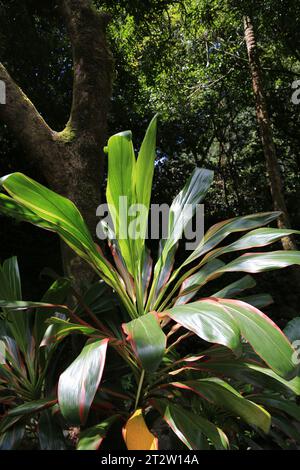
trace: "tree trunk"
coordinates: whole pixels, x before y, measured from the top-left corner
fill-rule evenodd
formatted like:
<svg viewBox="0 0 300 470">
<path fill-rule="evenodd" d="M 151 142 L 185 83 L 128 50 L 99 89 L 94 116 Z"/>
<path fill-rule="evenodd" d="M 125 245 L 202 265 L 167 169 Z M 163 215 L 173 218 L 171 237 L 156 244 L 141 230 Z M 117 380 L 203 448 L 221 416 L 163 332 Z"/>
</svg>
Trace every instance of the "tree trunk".
<svg viewBox="0 0 300 470">
<path fill-rule="evenodd" d="M 284 197 L 282 179 L 273 138 L 270 120 L 269 117 L 263 87 L 258 50 L 253 26 L 250 16 L 244 16 L 244 31 L 252 79 L 252 83 L 256 106 L 256 113 L 266 164 L 271 192 L 274 208 L 282 213 L 278 220 L 278 224 L 279 228 L 290 228 L 291 225 Z M 293 237 L 283 237 L 282 242 L 283 248 L 287 250 L 296 250 L 297 246 Z"/>
<path fill-rule="evenodd" d="M 106 28 L 109 17 L 103 13 L 99 13 L 93 6 L 91 0 L 60 0 L 61 13 L 64 19 L 72 46 L 74 75 L 73 84 L 73 97 L 69 120 L 64 130 L 59 132 L 50 128 L 29 99 L 13 80 L 4 66 L 0 63 L 0 79 L 6 83 L 6 105 L 0 106 L 0 117 L 10 128 L 23 145 L 26 156 L 36 164 L 46 179 L 51 189 L 72 200 L 81 212 L 93 236 L 96 232 L 96 210 L 100 202 L 100 189 L 103 176 L 103 149 L 106 139 L 107 114 L 110 100 L 113 70 L 113 60 L 106 41 Z M 63 261 L 65 274 L 74 278 L 78 287 L 84 282 L 91 280 L 92 272 L 86 264 L 66 247 L 63 247 Z"/>
</svg>

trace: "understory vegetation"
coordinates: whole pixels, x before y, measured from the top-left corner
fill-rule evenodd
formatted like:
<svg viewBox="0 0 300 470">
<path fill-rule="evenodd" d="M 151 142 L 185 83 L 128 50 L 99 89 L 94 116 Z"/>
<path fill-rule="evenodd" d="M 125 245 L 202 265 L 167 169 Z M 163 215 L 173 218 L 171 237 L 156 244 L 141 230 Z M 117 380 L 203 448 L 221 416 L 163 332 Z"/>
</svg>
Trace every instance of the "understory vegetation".
<svg viewBox="0 0 300 470">
<path fill-rule="evenodd" d="M 300 411 L 296 399 L 300 392 L 299 359 L 287 336 L 260 310 L 271 301 L 269 295 L 245 295 L 244 291 L 255 287 L 255 281 L 249 273 L 230 284 L 226 284 L 226 275 L 233 272 L 256 273 L 300 264 L 300 251 L 247 252 L 274 243 L 284 237 L 300 233 L 295 230 L 266 227 L 279 217 L 279 212 L 266 212 L 232 218 L 209 228 L 197 246 L 182 263 L 175 263 L 176 251 L 184 230 L 213 182 L 213 171 L 196 168 L 170 207 L 167 238 L 161 240 L 154 260 L 145 242 L 155 158 L 157 117 L 153 117 L 136 159 L 130 131 L 122 132 L 111 137 L 106 148 L 108 163 L 107 197 L 113 222 L 113 228 L 103 222 L 112 256 L 105 256 L 102 249 L 95 244 L 81 215 L 73 203 L 21 173 L 15 173 L 1 178 L 0 209 L 2 213 L 54 232 L 94 269 L 100 279 L 81 296 L 68 278 L 57 279 L 39 302 L 22 301 L 21 284 L 17 260 L 13 258 L 6 260 L 1 269 L 1 337 L 5 352 L 0 368 L 1 400 L 6 412 L 0 424 L 2 448 L 14 448 L 23 444 L 44 449 L 62 449 L 72 445 L 79 449 L 98 449 L 105 437 L 117 432 L 129 450 L 153 450 L 159 447 L 201 449 L 268 448 L 269 444 L 286 449 L 298 447 Z M 135 220 L 119 202 L 126 196 L 129 206 L 140 203 L 144 208 L 139 218 L 140 237 L 123 237 Z M 222 290 L 214 291 L 214 279 L 224 277 Z M 211 282 L 210 295 L 201 298 L 201 288 Z M 230 262 L 222 261 L 223 255 L 235 254 Z M 300 325 L 288 326 L 290 335 Z M 69 362 L 80 344 L 81 352 Z M 233 233 L 239 236 L 223 245 Z M 238 251 L 248 251 L 236 257 Z M 186 212 L 187 204 L 193 209 Z"/>
<path fill-rule="evenodd" d="M 296 0 L 144 0 L 13 0 L 0 2 L 0 450 L 300 450 L 300 253 L 299 249 L 300 221 L 300 2 Z"/>
</svg>

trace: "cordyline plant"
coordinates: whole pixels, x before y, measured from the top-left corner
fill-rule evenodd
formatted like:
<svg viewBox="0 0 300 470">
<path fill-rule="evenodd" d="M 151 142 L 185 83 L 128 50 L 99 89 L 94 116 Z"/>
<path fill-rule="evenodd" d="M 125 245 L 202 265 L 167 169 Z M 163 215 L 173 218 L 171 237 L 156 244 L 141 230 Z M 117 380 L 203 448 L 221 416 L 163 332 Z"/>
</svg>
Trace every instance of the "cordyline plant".
<svg viewBox="0 0 300 470">
<path fill-rule="evenodd" d="M 79 332 L 89 337 L 80 354 L 60 376 L 57 393 L 60 411 L 67 424 L 81 426 L 77 449 L 97 449 L 111 428 L 122 430 L 127 449 L 155 449 L 159 446 L 160 432 L 156 432 L 158 421 L 173 430 L 172 436 L 190 449 L 229 449 L 236 428 L 251 426 L 256 432 L 265 434 L 270 431 L 273 409 L 287 417 L 296 410 L 295 396 L 300 394 L 300 381 L 294 349 L 287 338 L 277 326 L 257 308 L 269 301 L 264 297 L 242 299 L 242 292 L 256 284 L 249 274 L 205 298 L 198 298 L 201 287 L 226 273 L 239 272 L 255 273 L 300 264 L 300 251 L 280 251 L 245 253 L 226 264 L 221 259 L 223 255 L 271 244 L 298 231 L 265 227 L 279 216 L 278 212 L 259 213 L 230 219 L 215 225 L 208 230 L 199 244 L 183 263 L 174 268 L 175 254 L 184 229 L 213 181 L 213 171 L 196 168 L 170 208 L 167 239 L 161 241 L 155 265 L 145 242 L 154 167 L 157 117 L 150 123 L 136 160 L 130 131 L 111 136 L 107 145 L 108 165 L 107 197 L 113 222 L 113 230 L 106 227 L 113 261 L 109 260 L 94 242 L 83 219 L 73 203 L 20 173 L 15 173 L 2 178 L 1 185 L 8 195 L 0 193 L 0 212 L 56 232 L 79 255 L 87 262 L 118 297 L 129 318 L 120 326 L 107 314 L 90 310 L 91 322 L 71 314 L 68 319 L 52 318 L 53 340 L 59 340 L 72 333 Z M 128 205 L 140 204 L 146 207 L 139 221 L 140 237 L 124 237 L 132 220 L 120 203 L 122 197 L 127 197 Z M 106 361 L 107 350 L 111 355 L 116 353 L 124 365 L 117 365 L 117 374 L 109 375 L 110 358 Z M 219 246 L 228 235 L 246 232 L 238 240 L 226 245 Z M 270 404 L 263 393 L 271 389 L 278 399 Z M 184 352 L 192 344 L 197 346 L 197 355 Z M 188 203 L 193 209 L 187 218 L 185 208 Z M 228 424 L 227 416 L 235 420 L 235 426 Z M 196 343 L 191 336 L 201 338 Z"/>
<path fill-rule="evenodd" d="M 0 341 L 2 353 L 0 363 L 0 403 L 2 408 L 0 426 L 0 450 L 16 448 L 26 439 L 28 445 L 38 440 L 40 449 L 50 449 L 53 443 L 51 436 L 55 438 L 55 449 L 65 449 L 63 435 L 56 419 L 53 406 L 57 404 L 56 391 L 56 382 L 53 374 L 55 363 L 58 359 L 58 343 L 44 344 L 45 334 L 50 327 L 44 322 L 51 314 L 49 308 L 45 308 L 46 303 L 50 305 L 64 303 L 70 290 L 70 281 L 66 279 L 59 279 L 54 282 L 43 296 L 41 304 L 32 304 L 35 308 L 28 311 L 26 315 L 21 311 L 10 308 L 11 306 L 21 308 L 28 305 L 22 299 L 22 287 L 17 259 L 13 257 L 0 264 L 0 297 L 7 300 L 0 303 Z M 33 418 L 32 413 L 38 414 L 38 419 Z M 47 408 L 52 407 L 51 413 Z"/>
</svg>

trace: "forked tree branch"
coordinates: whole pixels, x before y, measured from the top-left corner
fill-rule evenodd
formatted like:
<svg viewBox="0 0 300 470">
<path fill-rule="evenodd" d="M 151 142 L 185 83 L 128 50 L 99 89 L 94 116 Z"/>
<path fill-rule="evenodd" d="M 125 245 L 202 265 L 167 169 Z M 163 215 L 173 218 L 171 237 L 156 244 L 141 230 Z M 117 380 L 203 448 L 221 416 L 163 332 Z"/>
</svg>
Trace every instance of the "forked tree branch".
<svg viewBox="0 0 300 470">
<path fill-rule="evenodd" d="M 33 104 L 18 85 L 14 81 L 2 63 L 0 63 L 0 79 L 5 83 L 6 93 L 6 103 L 0 105 L 0 119 L 5 122 L 21 142 L 25 149 L 29 151 L 34 159 L 39 159 L 46 149 L 43 148 L 52 142 L 54 133 L 39 113 Z"/>
</svg>

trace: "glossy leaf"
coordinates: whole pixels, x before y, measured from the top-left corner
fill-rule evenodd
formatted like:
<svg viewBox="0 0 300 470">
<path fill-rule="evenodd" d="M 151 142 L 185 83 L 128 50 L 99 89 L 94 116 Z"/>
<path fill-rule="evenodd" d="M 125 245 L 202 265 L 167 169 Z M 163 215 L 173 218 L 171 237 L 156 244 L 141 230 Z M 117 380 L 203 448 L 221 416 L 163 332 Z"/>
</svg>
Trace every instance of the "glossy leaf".
<svg viewBox="0 0 300 470">
<path fill-rule="evenodd" d="M 153 285 L 151 291 L 150 301 L 152 306 L 155 299 L 160 290 L 159 283 L 162 287 L 168 278 L 161 272 L 165 270 L 169 277 L 170 271 L 165 269 L 166 263 L 172 267 L 177 244 L 182 237 L 183 231 L 194 215 L 198 204 L 200 203 L 205 196 L 213 180 L 213 172 L 205 169 L 196 168 L 186 183 L 183 189 L 175 198 L 170 207 L 168 225 L 168 234 L 167 239 L 162 239 L 161 244 L 160 255 L 154 269 L 154 274 Z M 147 306 L 150 308 L 149 301 Z"/>
<path fill-rule="evenodd" d="M 237 232 L 251 230 L 268 224 L 276 219 L 280 216 L 280 212 L 267 212 L 261 213 L 247 215 L 226 220 L 211 227 L 206 233 L 203 239 L 199 245 L 186 260 L 183 264 L 183 266 L 195 260 L 206 253 L 211 250 L 227 237 L 229 235 Z"/>
<path fill-rule="evenodd" d="M 46 222 L 47 226 L 57 232 L 67 244 L 92 265 L 96 269 L 101 272 L 102 276 L 110 283 L 114 283 L 115 278 L 114 271 L 105 258 L 99 254 L 95 247 L 94 243 L 85 223 L 80 213 L 74 204 L 69 200 L 52 191 L 28 177 L 20 173 L 14 173 L 1 178 L 0 183 L 14 200 L 35 214 L 32 224 L 36 222 L 36 216 Z"/>
<path fill-rule="evenodd" d="M 196 168 L 186 183 L 183 189 L 175 198 L 170 208 L 168 228 L 168 238 L 164 240 L 162 253 L 161 255 L 162 263 L 164 263 L 168 253 L 173 246 L 180 240 L 184 229 L 195 213 L 196 207 L 203 199 L 212 183 L 213 177 L 213 172 L 205 169 Z"/>
<path fill-rule="evenodd" d="M 287 381 L 278 375 L 269 368 L 259 363 L 244 360 L 230 359 L 226 358 L 224 359 L 212 359 L 199 363 L 196 365 L 199 369 L 221 377 L 229 377 L 246 383 L 250 383 L 262 390 L 269 389 L 279 392 L 281 394 L 288 395 L 293 393 L 300 396 L 300 377 L 295 377 L 294 379 Z"/>
<path fill-rule="evenodd" d="M 220 273 L 229 272 L 237 272 L 241 271 L 253 273 L 263 272 L 286 267 L 293 265 L 300 265 L 300 251 L 272 251 L 274 252 L 254 253 L 248 253 L 241 256 L 216 271 L 210 278 L 213 278 Z"/>
<path fill-rule="evenodd" d="M 81 333 L 90 337 L 97 336 L 99 337 L 101 335 L 99 331 L 94 328 L 90 326 L 85 326 L 80 324 L 72 323 L 62 318 L 56 317 L 51 317 L 47 322 L 51 324 L 46 331 L 44 336 L 41 342 L 40 346 L 48 346 L 62 339 L 71 334 Z"/>
<path fill-rule="evenodd" d="M 52 223 L 48 223 L 39 217 L 33 212 L 24 206 L 5 194 L 0 193 L 0 213 L 6 216 L 13 217 L 15 220 L 28 222 L 48 230 L 54 230 Z"/>
<path fill-rule="evenodd" d="M 157 115 L 155 115 L 149 125 L 147 130 L 139 152 L 136 164 L 135 173 L 136 199 L 138 204 L 143 205 L 146 210 L 141 213 L 140 230 L 142 237 L 137 240 L 137 253 L 138 257 L 142 256 L 144 241 L 146 233 L 148 220 L 148 215 L 150 203 L 155 160 L 156 154 L 156 143 L 157 121 Z"/>
<path fill-rule="evenodd" d="M 167 310 L 166 314 L 175 321 L 187 329 L 194 332 L 198 336 L 206 341 L 223 345 L 229 347 L 230 349 L 238 351 L 240 346 L 240 330 L 234 318 L 220 306 L 215 302 L 207 302 L 201 301 L 183 305 L 179 305 Z"/>
<path fill-rule="evenodd" d="M 131 240 L 128 236 L 128 229 L 130 222 L 130 218 L 128 212 L 130 207 L 136 203 L 135 190 L 134 184 L 135 180 L 135 169 L 136 163 L 132 141 L 132 135 L 130 131 L 126 131 L 114 135 L 109 139 L 107 148 L 108 152 L 108 177 L 106 195 L 107 201 L 114 226 L 114 231 L 120 247 L 123 258 L 130 273 L 134 275 L 134 254 L 131 249 Z"/>
<path fill-rule="evenodd" d="M 231 386 L 227 383 L 220 379 L 214 378 L 208 378 L 199 380 L 177 383 L 173 383 L 174 386 L 184 389 L 193 391 L 203 398 L 235 414 L 249 424 L 257 427 L 266 433 L 269 431 L 271 420 L 270 414 L 262 407 L 245 398 Z"/>
<path fill-rule="evenodd" d="M 293 234 L 300 234 L 300 232 L 296 230 L 285 229 L 271 228 L 260 228 L 249 232 L 242 237 L 237 240 L 229 245 L 216 249 L 207 254 L 202 262 L 207 262 L 207 261 L 220 256 L 224 254 L 236 251 L 246 250 L 252 248 L 256 248 L 265 246 L 269 244 L 274 243 L 283 238 L 289 236 Z"/>
<path fill-rule="evenodd" d="M 286 337 L 276 324 L 260 311 L 254 307 L 244 302 L 231 299 L 221 299 L 220 302 L 236 321 L 240 329 L 242 335 L 251 345 L 255 351 L 269 366 L 273 370 L 279 375 L 286 379 L 291 379 L 297 374 L 297 368 L 292 360 L 294 351 L 291 345 Z"/>
<path fill-rule="evenodd" d="M 0 307 L 4 312 L 9 323 L 12 334 L 15 340 L 23 353 L 27 354 L 28 344 L 28 318 L 22 313 L 9 308 L 8 306 L 10 302 L 18 302 L 22 300 L 22 293 L 20 275 L 18 263 L 16 257 L 12 257 L 6 260 L 5 260 L 2 266 L 0 264 Z"/>
<path fill-rule="evenodd" d="M 108 338 L 87 343 L 84 347 L 80 354 L 70 366 L 65 371 L 60 377 L 58 387 L 58 399 L 61 412 L 67 421 L 72 424 L 84 424 L 86 420 L 92 403 L 100 383 L 105 363 Z"/>
<path fill-rule="evenodd" d="M 124 331 L 127 335 L 127 340 L 131 343 L 132 347 L 141 363 L 143 369 L 149 372 L 154 372 L 159 366 L 164 355 L 166 346 L 166 337 L 162 330 L 158 319 L 154 311 L 152 312 L 135 319 L 128 323 L 122 325 Z"/>
</svg>

